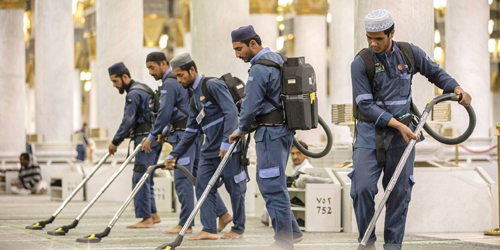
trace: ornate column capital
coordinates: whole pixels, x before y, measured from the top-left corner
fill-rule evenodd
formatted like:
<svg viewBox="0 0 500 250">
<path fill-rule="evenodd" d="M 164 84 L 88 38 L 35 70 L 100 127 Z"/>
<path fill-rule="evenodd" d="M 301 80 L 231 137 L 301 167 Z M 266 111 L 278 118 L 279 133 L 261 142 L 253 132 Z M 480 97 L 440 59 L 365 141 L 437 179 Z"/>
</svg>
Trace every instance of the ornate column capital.
<svg viewBox="0 0 500 250">
<path fill-rule="evenodd" d="M 326 15 L 328 11 L 328 1 L 326 0 L 295 0 L 295 6 L 296 14 L 299 15 L 308 15 L 315 14 Z"/>
<path fill-rule="evenodd" d="M 250 8 L 250 14 L 276 14 L 278 13 L 277 9 L 278 5 L 278 0 L 249 0 Z"/>
<path fill-rule="evenodd" d="M 0 0 L 0 9 L 26 9 L 26 0 Z"/>
</svg>

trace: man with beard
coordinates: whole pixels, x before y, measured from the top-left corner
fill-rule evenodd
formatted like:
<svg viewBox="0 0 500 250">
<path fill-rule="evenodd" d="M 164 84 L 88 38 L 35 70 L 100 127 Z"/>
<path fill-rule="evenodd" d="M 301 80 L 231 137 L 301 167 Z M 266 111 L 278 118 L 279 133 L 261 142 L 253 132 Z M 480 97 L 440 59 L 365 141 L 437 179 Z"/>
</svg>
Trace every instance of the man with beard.
<svg viewBox="0 0 500 250">
<path fill-rule="evenodd" d="M 173 74 L 169 63 L 163 52 L 151 52 L 146 59 L 146 65 L 149 71 L 149 74 L 157 80 L 162 80 L 163 83 L 160 90 L 160 106 L 155 123 L 148 136 L 148 138 L 143 145 L 143 150 L 147 152 L 151 152 L 151 146 L 157 137 L 166 137 L 166 141 L 171 144 L 174 150 L 180 141 L 186 129 L 186 125 L 188 116 L 189 100 L 189 94 L 188 90 L 184 89 Z M 174 178 L 175 188 L 181 207 L 179 222 L 175 227 L 163 232 L 166 234 L 178 234 L 186 222 L 194 207 L 194 194 L 193 185 L 183 173 L 176 169 L 174 172 Z M 188 148 L 186 152 L 178 157 L 177 164 L 185 166 L 195 177 L 197 172 L 200 149 L 203 138 L 203 134 L 199 132 L 193 144 Z M 218 193 L 217 194 L 217 215 L 219 219 L 218 231 L 222 231 L 227 224 L 232 221 L 232 217 L 229 213 Z M 192 233 L 192 226 L 194 226 L 193 220 L 185 233 Z"/>
<path fill-rule="evenodd" d="M 196 194 L 199 199 L 226 153 L 230 146 L 229 141 L 229 135 L 237 126 L 238 111 L 227 86 L 224 82 L 218 79 L 205 77 L 198 74 L 196 65 L 189 54 L 185 53 L 174 58 L 171 62 L 174 74 L 181 85 L 191 91 L 192 97 L 189 107 L 189 116 L 185 132 L 180 142 L 167 158 L 165 165 L 169 169 L 179 156 L 185 153 L 195 140 L 201 129 L 206 136 L 205 141 L 201 149 L 201 159 L 197 175 Z M 220 176 L 225 185 L 226 189 L 230 195 L 232 207 L 234 214 L 234 225 L 229 233 L 225 234 L 221 239 L 235 239 L 243 237 L 245 226 L 245 213 L 246 173 L 240 162 L 240 156 L 239 147 L 237 147 Z M 218 240 L 216 224 L 216 196 L 217 190 L 215 186 L 209 193 L 205 201 L 202 205 L 200 214 L 203 230 L 197 235 L 189 240 Z"/>
<path fill-rule="evenodd" d="M 152 91 L 149 87 L 132 79 L 129 71 L 121 61 L 108 68 L 109 75 L 114 87 L 118 89 L 120 94 L 127 92 L 123 119 L 118 130 L 109 146 L 109 153 L 114 154 L 117 150 L 117 148 L 125 138 L 129 138 L 132 133 L 135 148 L 140 144 L 144 137 L 147 136 L 152 126 L 151 121 L 151 109 L 149 105 L 150 98 L 149 94 L 146 90 Z M 127 226 L 127 228 L 153 228 L 155 223 L 161 223 L 160 217 L 158 216 L 154 196 L 154 191 L 153 172 L 134 197 L 134 202 L 136 218 L 141 218 L 143 220 L 133 225 Z M 133 178 L 132 182 L 134 187 L 138 183 L 149 166 L 154 165 L 158 160 L 161 149 L 161 145 L 155 141 L 152 145 L 149 153 L 142 151 L 137 154 L 135 158 Z"/>
</svg>

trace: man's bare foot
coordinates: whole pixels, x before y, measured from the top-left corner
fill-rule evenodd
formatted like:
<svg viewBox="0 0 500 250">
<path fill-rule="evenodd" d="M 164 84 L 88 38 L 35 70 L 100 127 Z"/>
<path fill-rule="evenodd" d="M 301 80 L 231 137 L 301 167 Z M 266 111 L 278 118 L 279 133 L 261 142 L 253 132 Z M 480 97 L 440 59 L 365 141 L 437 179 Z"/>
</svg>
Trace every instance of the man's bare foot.
<svg viewBox="0 0 500 250">
<path fill-rule="evenodd" d="M 239 234 L 235 232 L 231 231 L 225 234 L 226 235 L 221 236 L 221 239 L 238 239 L 242 238 L 244 234 Z"/>
<path fill-rule="evenodd" d="M 218 235 L 216 234 L 210 233 L 203 231 L 202 231 L 196 235 L 189 238 L 187 239 L 190 240 L 216 240 L 218 239 Z"/>
<path fill-rule="evenodd" d="M 266 226 L 269 226 L 269 222 L 267 221 L 260 220 L 262 221 L 260 222 Z"/>
<path fill-rule="evenodd" d="M 127 228 L 135 229 L 146 228 L 154 228 L 154 223 L 152 218 L 146 218 L 148 219 L 143 219 L 143 220 L 135 224 L 127 226 Z"/>
<path fill-rule="evenodd" d="M 282 248 L 275 244 L 272 244 L 266 247 L 260 249 L 262 250 L 284 250 L 286 249 Z"/>
<path fill-rule="evenodd" d="M 184 226 L 177 225 L 172 228 L 163 232 L 163 234 L 179 234 L 183 227 Z M 185 234 L 191 234 L 193 232 L 192 227 L 190 227 L 186 230 Z"/>
<path fill-rule="evenodd" d="M 225 214 L 219 217 L 218 227 L 217 231 L 220 232 L 224 229 L 227 225 L 228 224 L 233 221 L 233 217 L 228 213 L 226 212 Z"/>
<path fill-rule="evenodd" d="M 151 217 L 153 220 L 154 224 L 157 224 L 161 222 L 162 221 L 160 217 L 157 213 L 152 213 L 152 217 Z"/>
<path fill-rule="evenodd" d="M 302 237 L 296 238 L 294 239 L 294 243 L 298 243 L 302 241 L 303 241 L 304 237 L 305 236 L 300 236 Z"/>
</svg>

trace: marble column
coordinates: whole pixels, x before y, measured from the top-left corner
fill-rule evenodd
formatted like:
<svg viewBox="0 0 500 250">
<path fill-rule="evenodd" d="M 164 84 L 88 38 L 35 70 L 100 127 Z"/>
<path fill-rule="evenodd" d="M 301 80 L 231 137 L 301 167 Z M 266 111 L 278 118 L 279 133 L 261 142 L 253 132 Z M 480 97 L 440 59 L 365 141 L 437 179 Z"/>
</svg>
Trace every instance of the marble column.
<svg viewBox="0 0 500 250">
<path fill-rule="evenodd" d="M 279 35 L 278 26 L 276 19 L 277 15 L 278 0 L 250 0 L 250 17 L 251 23 L 257 33 L 261 37 L 262 43 L 264 47 L 269 47 L 273 51 L 277 52 L 276 45 L 276 41 Z"/>
<path fill-rule="evenodd" d="M 141 82 L 143 76 L 142 72 L 145 68 L 145 58 L 142 54 L 143 48 L 144 31 L 143 22 L 143 0 L 131 0 L 124 4 L 123 1 L 115 0 L 95 0 L 96 16 L 96 66 L 93 74 L 96 78 L 95 86 L 97 93 L 97 122 L 98 126 L 108 129 L 108 138 L 111 138 L 117 130 L 122 119 L 125 102 L 125 96 L 119 94 L 117 89 L 113 87 L 113 85 L 109 78 L 108 67 L 118 62 L 123 62 L 129 70 L 133 79 L 137 81 Z"/>
<path fill-rule="evenodd" d="M 238 77 L 246 81 L 250 64 L 246 64 L 235 56 L 234 50 L 232 48 L 231 31 L 245 25 L 250 25 L 249 10 L 249 0 L 191 0 L 192 9 L 191 16 L 192 56 L 196 64 L 200 73 L 209 76 L 219 77 L 226 73 L 231 72 L 233 76 Z"/>
<path fill-rule="evenodd" d="M 36 127 L 37 133 L 44 135 L 45 142 L 70 142 L 71 136 L 73 132 L 73 92 L 75 79 L 74 74 L 74 33 L 72 9 L 72 5 L 71 1 L 63 0 L 53 0 L 49 1 L 35 1 L 36 38 L 35 49 L 35 74 L 36 108 Z"/>
<path fill-rule="evenodd" d="M 328 109 L 331 109 L 331 104 L 352 104 L 352 87 L 350 69 L 351 62 L 356 54 L 354 43 L 355 2 L 350 0 L 330 0 L 329 10 L 332 18 L 329 29 L 330 39 L 330 56 L 331 54 L 330 65 L 329 104 Z M 334 135 L 334 141 L 338 143 L 352 143 L 351 132 L 347 126 L 332 126 L 332 132 Z M 332 116 L 325 117 L 330 121 Z"/>
<path fill-rule="evenodd" d="M 383 8 L 389 10 L 394 20 L 395 26 L 395 30 L 394 41 L 404 41 L 412 43 L 418 46 L 422 49 L 432 58 L 434 45 L 433 39 L 434 31 L 434 12 L 432 0 L 412 1 L 396 0 L 392 1 L 378 0 L 368 1 L 356 0 L 355 19 L 355 53 L 359 52 L 363 48 L 368 47 L 364 19 L 370 11 Z M 426 78 L 417 73 L 413 78 L 412 95 L 414 103 L 422 110 L 429 99 L 434 98 L 434 85 L 429 82 Z"/>
<path fill-rule="evenodd" d="M 0 91 L 1 95 L 0 104 L 0 138 L 2 138 L 2 143 L 0 143 L 0 156 L 12 156 L 17 157 L 20 153 L 25 151 L 25 90 L 26 86 L 25 75 L 25 48 L 23 28 L 23 24 L 24 10 L 26 6 L 26 1 L 10 1 L 11 3 L 0 2 L 0 22 L 3 26 L 0 29 Z"/>
<path fill-rule="evenodd" d="M 309 63 L 315 70 L 317 86 L 317 95 L 319 103 L 319 114 L 329 125 L 331 122 L 331 112 L 328 106 L 327 79 L 327 29 L 326 16 L 328 9 L 328 4 L 326 0 L 297 0 L 295 4 L 296 15 L 294 21 L 294 41 L 295 49 L 294 56 L 299 57 L 304 56 L 307 63 Z M 324 133 L 320 125 L 319 128 L 308 132 L 300 132 L 298 135 L 299 138 L 308 136 L 306 142 L 316 144 L 327 139 L 322 136 Z"/>
<path fill-rule="evenodd" d="M 487 141 L 490 135 L 490 94 L 490 68 L 488 46 L 488 42 L 489 36 L 487 28 L 490 8 L 487 1 L 459 0 L 448 1 L 445 14 L 446 47 L 445 49 L 446 69 L 449 74 L 457 80 L 464 90 L 468 92 L 473 98 L 472 104 L 475 110 L 477 121 L 476 127 L 471 139 L 483 140 L 490 145 Z M 466 111 L 458 105 L 452 105 L 452 121 L 458 130 L 457 133 L 462 133 L 468 127 L 468 121 Z"/>
</svg>

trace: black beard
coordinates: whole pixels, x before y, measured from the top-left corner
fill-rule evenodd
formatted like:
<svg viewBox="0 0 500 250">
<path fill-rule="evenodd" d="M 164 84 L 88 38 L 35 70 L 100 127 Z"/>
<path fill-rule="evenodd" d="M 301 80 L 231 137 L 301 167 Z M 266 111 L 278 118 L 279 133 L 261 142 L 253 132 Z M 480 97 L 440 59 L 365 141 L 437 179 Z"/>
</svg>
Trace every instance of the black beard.
<svg viewBox="0 0 500 250">
<path fill-rule="evenodd" d="M 119 89 L 119 93 L 122 95 L 125 91 L 125 87 L 122 85 L 123 86 Z"/>
</svg>

